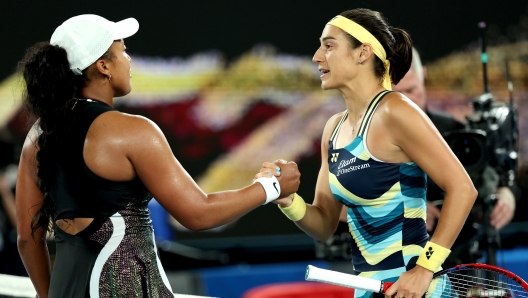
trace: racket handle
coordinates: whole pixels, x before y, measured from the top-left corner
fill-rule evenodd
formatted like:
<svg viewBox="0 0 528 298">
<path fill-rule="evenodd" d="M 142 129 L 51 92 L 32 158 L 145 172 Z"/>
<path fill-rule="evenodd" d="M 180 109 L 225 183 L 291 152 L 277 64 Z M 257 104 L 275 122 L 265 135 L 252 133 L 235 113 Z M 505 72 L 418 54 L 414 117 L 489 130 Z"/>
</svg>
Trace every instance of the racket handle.
<svg viewBox="0 0 528 298">
<path fill-rule="evenodd" d="M 305 278 L 308 281 L 316 281 L 351 288 L 363 290 L 372 292 L 377 293 L 384 293 L 386 289 L 394 283 L 388 282 L 381 282 L 381 281 L 349 274 L 323 269 L 310 265 L 308 265 Z"/>
</svg>

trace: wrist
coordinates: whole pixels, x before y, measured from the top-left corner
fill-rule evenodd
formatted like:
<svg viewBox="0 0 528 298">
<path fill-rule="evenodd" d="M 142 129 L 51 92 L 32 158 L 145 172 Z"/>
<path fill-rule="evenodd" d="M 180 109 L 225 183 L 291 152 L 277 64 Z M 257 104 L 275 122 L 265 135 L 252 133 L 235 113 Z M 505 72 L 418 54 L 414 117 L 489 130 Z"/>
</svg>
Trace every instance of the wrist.
<svg viewBox="0 0 528 298">
<path fill-rule="evenodd" d="M 422 266 L 417 264 L 414 268 L 415 271 L 419 271 L 420 274 L 430 274 L 432 277 L 434 274 L 434 272 Z"/>
<path fill-rule="evenodd" d="M 288 197 L 284 198 L 285 199 L 280 201 L 282 202 L 278 204 L 281 208 L 285 208 L 290 206 L 293 202 L 294 196 L 294 194 L 290 194 Z"/>
<path fill-rule="evenodd" d="M 254 181 L 253 184 L 257 183 L 257 182 L 261 184 L 264 190 L 266 195 L 266 199 L 264 203 L 261 205 L 264 205 L 268 203 L 277 199 L 280 195 L 281 190 L 279 182 L 275 176 L 269 177 L 271 178 L 263 177 L 259 178 Z"/>
<path fill-rule="evenodd" d="M 281 211 L 291 220 L 294 221 L 298 221 L 302 219 L 305 215 L 306 213 L 306 204 L 302 198 L 298 194 L 294 193 L 292 202 L 289 206 L 285 207 L 278 206 Z"/>
<path fill-rule="evenodd" d="M 448 249 L 430 241 L 426 243 L 426 244 L 419 256 L 416 264 L 434 273 L 438 271 L 443 263 L 450 253 L 451 251 Z"/>
</svg>

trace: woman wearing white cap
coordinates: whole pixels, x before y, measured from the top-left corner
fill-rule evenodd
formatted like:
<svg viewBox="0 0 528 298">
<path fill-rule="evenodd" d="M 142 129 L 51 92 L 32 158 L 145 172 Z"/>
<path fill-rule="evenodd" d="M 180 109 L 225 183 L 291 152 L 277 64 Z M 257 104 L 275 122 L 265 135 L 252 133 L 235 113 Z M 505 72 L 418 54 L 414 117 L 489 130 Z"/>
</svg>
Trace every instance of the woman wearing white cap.
<svg viewBox="0 0 528 298">
<path fill-rule="evenodd" d="M 300 174 L 295 164 L 282 164 L 275 169 L 282 174 L 257 179 L 254 184 L 239 190 L 207 194 L 200 189 L 175 158 L 164 136 L 155 124 L 142 117 L 120 113 L 113 108 L 113 98 L 126 95 L 131 91 L 130 59 L 122 39 L 133 35 L 139 28 L 138 22 L 132 18 L 115 23 L 95 15 L 80 15 L 67 20 L 55 30 L 49 43 L 39 43 L 29 50 L 20 65 L 27 87 L 26 106 L 38 119 L 26 138 L 20 161 L 17 191 L 18 248 L 39 297 L 173 297 L 172 291 L 157 255 L 147 203 L 154 196 L 180 223 L 192 230 L 207 229 L 230 222 L 261 205 L 298 190 Z M 45 240 L 46 233 L 51 229 L 51 222 L 55 233 L 56 256 L 52 273 Z"/>
<path fill-rule="evenodd" d="M 347 109 L 329 119 L 322 135 L 322 164 L 316 186 L 313 204 L 306 204 L 301 197 L 295 194 L 277 201 L 283 212 L 305 232 L 320 241 L 325 241 L 335 232 L 343 205 L 348 207 L 347 219 L 352 237 L 352 260 L 354 272 L 358 275 L 386 281 L 397 281 L 385 292 L 385 297 L 420 298 L 429 286 L 434 272 L 438 270 L 448 254 L 476 198 L 476 191 L 465 170 L 426 115 L 410 100 L 398 92 L 391 92 L 391 81 L 396 85 L 409 69 L 412 58 L 412 45 L 410 37 L 404 30 L 392 27 L 380 13 L 366 9 L 353 9 L 340 14 L 327 23 L 320 38 L 320 46 L 313 57 L 321 73 L 321 85 L 324 90 L 337 89 L 343 96 Z M 425 200 L 427 174 L 447 193 L 437 229 L 430 239 L 425 226 Z M 355 297 L 371 297 L 372 293 L 356 289 Z M 431 287 L 429 293 L 436 297 L 440 295 L 431 291 L 441 291 L 442 287 Z M 269 172 L 264 168 L 257 177 Z"/>
</svg>

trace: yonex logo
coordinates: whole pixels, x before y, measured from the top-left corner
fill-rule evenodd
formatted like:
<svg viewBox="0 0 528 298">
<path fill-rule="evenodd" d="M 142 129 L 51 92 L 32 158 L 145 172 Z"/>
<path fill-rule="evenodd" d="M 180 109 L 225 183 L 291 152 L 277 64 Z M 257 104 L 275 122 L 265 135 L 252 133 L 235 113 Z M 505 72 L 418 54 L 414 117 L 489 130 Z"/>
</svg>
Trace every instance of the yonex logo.
<svg viewBox="0 0 528 298">
<path fill-rule="evenodd" d="M 331 162 L 337 162 L 339 153 L 332 153 Z"/>
<path fill-rule="evenodd" d="M 432 247 L 429 247 L 425 254 L 426 254 L 427 259 L 429 260 L 432 255 L 434 252 Z"/>
</svg>

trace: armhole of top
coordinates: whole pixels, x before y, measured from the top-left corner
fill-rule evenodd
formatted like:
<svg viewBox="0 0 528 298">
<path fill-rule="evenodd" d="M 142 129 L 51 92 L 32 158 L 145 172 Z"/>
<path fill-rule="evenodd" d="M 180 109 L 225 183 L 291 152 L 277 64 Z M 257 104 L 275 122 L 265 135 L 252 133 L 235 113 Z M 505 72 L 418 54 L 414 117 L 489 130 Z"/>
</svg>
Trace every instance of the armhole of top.
<svg viewBox="0 0 528 298">
<path fill-rule="evenodd" d="M 92 175 L 98 179 L 106 181 L 115 182 L 117 181 L 115 181 L 104 178 L 95 173 L 88 165 L 86 162 L 84 155 L 84 147 L 89 130 L 97 118 L 108 112 L 117 111 L 118 113 L 118 110 L 103 103 L 96 102 L 98 103 L 88 102 L 91 104 L 103 104 L 104 106 L 99 109 L 97 109 L 97 112 L 89 111 L 90 115 L 87 116 L 89 122 L 91 118 L 91 122 L 87 126 L 86 131 L 84 137 L 81 155 L 82 157 L 82 166 L 87 170 L 90 175 Z M 129 180 L 129 181 L 133 181 L 134 180 Z"/>
<path fill-rule="evenodd" d="M 346 110 L 338 123 L 334 129 L 334 130 L 331 136 L 330 141 L 332 145 L 332 149 L 336 149 L 336 140 L 338 135 L 339 135 L 342 125 L 342 124 L 347 117 L 348 115 L 348 110 Z"/>
<path fill-rule="evenodd" d="M 363 134 L 363 143 L 364 149 L 368 156 L 376 161 L 386 163 L 388 162 L 379 159 L 373 156 L 368 149 L 367 144 L 367 140 L 368 132 L 370 125 L 370 123 L 379 105 L 379 104 L 375 106 L 373 112 L 372 110 L 371 116 L 368 120 L 365 126 Z"/>
</svg>

